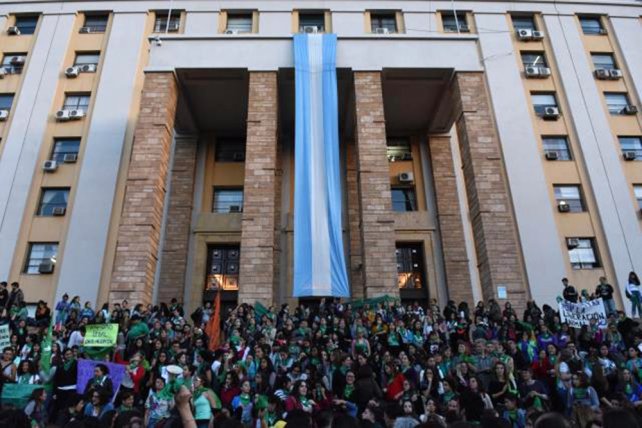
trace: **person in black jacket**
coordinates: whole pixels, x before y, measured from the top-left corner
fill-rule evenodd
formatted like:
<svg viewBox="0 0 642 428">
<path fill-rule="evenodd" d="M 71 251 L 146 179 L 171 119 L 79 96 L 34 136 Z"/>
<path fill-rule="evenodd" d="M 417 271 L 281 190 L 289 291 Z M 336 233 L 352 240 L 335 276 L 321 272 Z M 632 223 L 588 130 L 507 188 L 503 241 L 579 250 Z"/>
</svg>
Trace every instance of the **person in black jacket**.
<svg viewBox="0 0 642 428">
<path fill-rule="evenodd" d="M 605 310 L 607 317 L 611 314 L 616 313 L 615 303 L 613 298 L 614 288 L 607 282 L 606 277 L 599 277 L 599 284 L 597 285 L 595 293 L 596 297 L 603 299 Z"/>
<path fill-rule="evenodd" d="M 63 361 L 61 365 L 57 367 L 53 380 L 54 392 L 54 414 L 63 411 L 70 406 L 76 392 L 77 376 L 77 362 L 71 348 L 67 348 L 63 355 Z"/>
<path fill-rule="evenodd" d="M 107 397 L 111 399 L 114 392 L 113 389 L 113 383 L 109 375 L 109 368 L 104 364 L 97 364 L 94 369 L 94 377 L 88 380 L 85 388 L 84 395 L 86 400 L 90 401 L 93 394 L 96 390 L 102 393 Z"/>
<path fill-rule="evenodd" d="M 562 283 L 564 286 L 563 294 L 563 298 L 568 301 L 573 303 L 577 303 L 578 301 L 578 294 L 576 290 L 573 286 L 569 284 L 569 282 L 567 278 L 563 278 Z"/>
</svg>

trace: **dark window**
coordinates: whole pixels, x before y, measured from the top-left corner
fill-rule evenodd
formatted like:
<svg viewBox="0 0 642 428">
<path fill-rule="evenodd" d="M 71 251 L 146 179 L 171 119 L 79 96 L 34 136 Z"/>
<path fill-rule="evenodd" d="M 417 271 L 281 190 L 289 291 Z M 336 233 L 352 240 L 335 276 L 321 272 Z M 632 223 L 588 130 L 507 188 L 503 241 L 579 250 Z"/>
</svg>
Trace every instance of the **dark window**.
<svg viewBox="0 0 642 428">
<path fill-rule="evenodd" d="M 28 254 L 24 269 L 24 273 L 31 274 L 40 274 L 41 266 L 43 264 L 51 263 L 55 265 L 58 247 L 58 243 L 42 243 L 34 242 L 29 244 Z"/>
<path fill-rule="evenodd" d="M 242 212 L 243 204 L 243 188 L 216 188 L 215 186 L 214 190 L 213 205 L 212 212 L 219 213 L 223 213 Z"/>
<path fill-rule="evenodd" d="M 568 238 L 567 243 L 574 240 L 573 244 L 577 244 L 577 246 L 574 245 L 572 248 L 568 248 L 568 253 L 573 269 L 590 269 L 600 267 L 595 244 L 595 240 L 592 238 Z"/>
<path fill-rule="evenodd" d="M 624 93 L 604 93 L 609 113 L 613 115 L 620 115 L 625 114 L 625 110 L 629 103 L 627 95 Z"/>
<path fill-rule="evenodd" d="M 569 212 L 581 212 L 585 211 L 585 207 L 583 201 L 580 186 L 576 185 L 554 185 L 554 190 L 555 198 L 558 204 L 563 204 L 568 205 Z"/>
<path fill-rule="evenodd" d="M 392 200 L 392 204 L 393 210 L 399 212 L 416 211 L 417 207 L 415 189 L 412 187 L 404 187 L 399 186 L 391 188 Z"/>
<path fill-rule="evenodd" d="M 616 65 L 615 60 L 612 54 L 608 53 L 591 53 L 592 61 L 595 69 L 613 69 L 617 68 Z"/>
<path fill-rule="evenodd" d="M 66 94 L 65 100 L 63 106 L 63 110 L 82 110 L 86 112 L 89 106 L 90 96 L 89 94 Z"/>
<path fill-rule="evenodd" d="M 449 12 L 445 12 L 441 14 L 442 18 L 443 28 L 445 32 L 468 32 L 470 31 L 469 27 L 467 23 L 467 17 L 465 12 L 461 12 L 453 13 Z"/>
<path fill-rule="evenodd" d="M 50 159 L 56 161 L 60 163 L 64 162 L 65 156 L 68 155 L 77 155 L 79 151 L 80 142 L 80 138 L 58 138 L 54 140 L 53 148 Z"/>
<path fill-rule="evenodd" d="M 178 32 L 180 28 L 180 21 L 181 13 L 178 11 L 172 11 L 171 15 L 168 20 L 169 11 L 156 11 L 155 14 L 154 28 L 153 32 L 157 33 L 172 32 Z"/>
<path fill-rule="evenodd" d="M 426 286 L 424 278 L 424 263 L 423 252 L 421 244 L 414 244 L 398 243 L 396 246 L 396 253 L 398 280 L 398 286 L 402 289 L 406 288 L 417 289 L 423 288 Z"/>
<path fill-rule="evenodd" d="M 387 138 L 387 156 L 388 160 L 392 162 L 397 161 L 408 160 L 412 160 L 412 156 L 411 147 L 408 139 L 404 138 Z"/>
<path fill-rule="evenodd" d="M 630 152 L 635 154 L 635 160 L 642 160 L 642 137 L 623 136 L 619 136 L 618 139 L 620 144 L 621 150 L 623 154 Z"/>
<path fill-rule="evenodd" d="M 220 162 L 244 162 L 245 158 L 245 141 L 242 139 L 218 139 L 215 144 L 215 161 Z"/>
<path fill-rule="evenodd" d="M 70 188 L 44 188 L 42 191 L 38 209 L 37 211 L 37 215 L 42 216 L 53 216 L 56 208 L 65 208 L 67 207 L 69 192 Z"/>
<path fill-rule="evenodd" d="M 85 19 L 83 28 L 87 29 L 82 31 L 93 33 L 101 33 L 106 31 L 107 25 L 109 18 L 109 14 L 89 14 L 85 15 Z"/>
<path fill-rule="evenodd" d="M 16 16 L 15 26 L 19 29 L 21 35 L 29 35 L 34 34 L 39 19 L 39 15 L 26 15 L 22 16 Z"/>
<path fill-rule="evenodd" d="M 521 55 L 522 62 L 525 68 L 528 67 L 548 67 L 546 59 L 543 52 L 522 52 Z"/>
<path fill-rule="evenodd" d="M 543 148 L 545 153 L 554 152 L 557 154 L 557 160 L 572 160 L 572 158 L 567 138 L 563 136 L 543 136 L 542 139 Z"/>
<path fill-rule="evenodd" d="M 100 52 L 77 52 L 75 58 L 74 65 L 97 65 L 99 61 L 100 57 Z"/>
<path fill-rule="evenodd" d="M 371 31 L 375 34 L 378 30 L 382 30 L 392 33 L 397 33 L 397 25 L 396 16 L 395 12 L 373 12 L 370 14 L 371 18 Z"/>
<path fill-rule="evenodd" d="M 239 269 L 240 255 L 240 247 L 236 245 L 223 246 L 208 247 L 207 289 L 238 290 Z"/>
<path fill-rule="evenodd" d="M 1 65 L 5 72 L 9 74 L 21 74 L 23 70 L 26 61 L 27 53 L 5 53 L 3 57 Z"/>
<path fill-rule="evenodd" d="M 316 27 L 317 31 L 321 32 L 325 31 L 325 14 L 322 12 L 318 12 L 313 13 L 309 12 L 299 12 L 299 31 L 304 32 L 307 27 Z"/>
<path fill-rule="evenodd" d="M 227 19 L 227 23 L 226 30 L 231 31 L 235 31 L 239 33 L 251 33 L 253 29 L 252 21 L 253 21 L 251 12 L 247 13 L 229 13 Z"/>
<path fill-rule="evenodd" d="M 532 99 L 534 107 L 535 113 L 539 115 L 544 115 L 546 107 L 558 107 L 556 99 L 555 94 L 533 93 L 535 94 L 531 94 Z"/>
<path fill-rule="evenodd" d="M 642 209 L 642 185 L 634 185 L 634 192 L 635 196 L 638 206 L 639 209 Z"/>
<path fill-rule="evenodd" d="M 594 16 L 579 16 L 580 22 L 583 33 L 588 35 L 603 34 L 604 30 L 601 23 L 600 17 Z"/>
<path fill-rule="evenodd" d="M 0 110 L 11 110 L 12 104 L 14 98 L 14 94 L 0 94 Z"/>
<path fill-rule="evenodd" d="M 534 18 L 533 16 L 512 16 L 513 27 L 516 31 L 524 29 L 533 31 L 537 30 Z"/>
</svg>

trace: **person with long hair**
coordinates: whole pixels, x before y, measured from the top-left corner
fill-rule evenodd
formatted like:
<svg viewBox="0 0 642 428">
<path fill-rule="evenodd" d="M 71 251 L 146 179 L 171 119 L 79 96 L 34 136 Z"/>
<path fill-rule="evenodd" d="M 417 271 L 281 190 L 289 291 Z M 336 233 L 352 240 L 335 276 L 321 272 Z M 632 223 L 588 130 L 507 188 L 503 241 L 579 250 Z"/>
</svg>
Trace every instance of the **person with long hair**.
<svg viewBox="0 0 642 428">
<path fill-rule="evenodd" d="M 249 379 L 246 379 L 241 382 L 241 392 L 232 401 L 232 409 L 237 416 L 238 416 L 242 424 L 249 424 L 252 420 L 252 413 L 254 402 L 254 397 L 252 393 L 252 387 Z"/>
<path fill-rule="evenodd" d="M 154 381 L 153 387 L 150 391 L 145 404 L 145 426 L 148 428 L 154 428 L 158 422 L 169 417 L 172 409 L 174 406 L 174 398 L 172 393 L 165 387 L 166 385 L 165 381 L 162 377 L 158 377 Z"/>
<path fill-rule="evenodd" d="M 461 389 L 461 400 L 462 406 L 465 411 L 467 421 L 479 423 L 485 411 L 494 409 L 493 403 L 491 398 L 485 391 L 478 377 L 474 376 L 469 378 L 467 387 Z"/>
<path fill-rule="evenodd" d="M 32 385 L 41 383 L 41 380 L 39 376 L 35 371 L 34 364 L 29 360 L 22 360 L 18 367 L 16 381 L 19 384 L 25 384 Z"/>
<path fill-rule="evenodd" d="M 636 407 L 642 405 L 642 386 L 638 383 L 630 370 L 626 368 L 619 371 L 618 381 L 615 389 L 617 393 L 623 394 L 632 405 Z"/>
<path fill-rule="evenodd" d="M 24 410 L 25 414 L 31 419 L 32 427 L 45 428 L 47 425 L 48 416 L 46 411 L 45 402 L 47 398 L 47 394 L 44 388 L 35 388 L 32 392 L 29 400 Z"/>
<path fill-rule="evenodd" d="M 204 379 L 199 376 L 194 376 L 192 380 L 193 395 L 192 398 L 194 406 L 194 416 L 198 428 L 208 428 L 213 415 L 212 409 L 219 410 L 221 409 L 221 402 L 213 391 L 204 385 Z"/>
<path fill-rule="evenodd" d="M 572 381 L 571 387 L 568 391 L 568 398 L 567 413 L 580 427 L 584 427 L 591 418 L 593 412 L 599 410 L 600 402 L 598 395 L 595 389 L 589 385 L 589 379 L 585 372 L 580 372 L 572 375 L 571 381 Z"/>
<path fill-rule="evenodd" d="M 499 408 L 503 408 L 505 399 L 508 393 L 517 394 L 517 386 L 511 374 L 508 373 L 506 366 L 503 362 L 496 362 L 494 370 L 494 377 L 489 386 L 489 393 L 492 399 L 494 406 Z"/>
<path fill-rule="evenodd" d="M 294 410 L 301 410 L 306 413 L 312 414 L 316 407 L 316 403 L 312 399 L 308 398 L 308 387 L 306 381 L 298 380 L 293 387 L 292 392 L 285 402 L 285 410 L 290 413 Z"/>
<path fill-rule="evenodd" d="M 640 287 L 640 280 L 635 272 L 631 271 L 628 277 L 628 282 L 626 288 L 626 296 L 630 299 L 631 303 L 631 316 L 635 318 L 636 312 L 638 317 L 642 317 L 642 291 Z"/>
<path fill-rule="evenodd" d="M 109 399 L 103 391 L 95 390 L 89 398 L 90 401 L 85 405 L 84 414 L 86 416 L 92 416 L 100 419 L 104 415 L 108 412 L 115 410 L 113 406 L 109 401 Z"/>
</svg>

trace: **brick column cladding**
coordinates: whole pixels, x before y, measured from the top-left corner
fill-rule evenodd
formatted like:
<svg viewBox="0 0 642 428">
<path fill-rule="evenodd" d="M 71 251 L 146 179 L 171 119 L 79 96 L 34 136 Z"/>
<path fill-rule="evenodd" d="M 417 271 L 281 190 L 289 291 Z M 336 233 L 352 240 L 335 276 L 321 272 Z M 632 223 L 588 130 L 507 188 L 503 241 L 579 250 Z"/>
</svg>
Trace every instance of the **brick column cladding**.
<svg viewBox="0 0 642 428">
<path fill-rule="evenodd" d="M 356 117 L 358 185 L 361 220 L 361 236 L 363 255 L 363 274 L 365 285 L 365 297 L 369 298 L 386 294 L 399 296 L 396 266 L 394 220 L 392 214 L 389 169 L 386 153 L 386 135 L 381 77 L 380 72 L 354 72 Z"/>
<path fill-rule="evenodd" d="M 364 294 L 363 267 L 363 255 L 361 235 L 361 228 L 358 179 L 356 152 L 356 145 L 353 141 L 346 144 L 346 181 L 348 224 L 349 236 L 349 257 L 351 292 L 351 298 L 363 298 Z"/>
<path fill-rule="evenodd" d="M 466 249 L 464 229 L 460 208 L 460 203 L 456 180 L 455 168 L 453 160 L 450 137 L 439 137 L 429 137 L 429 147 L 435 194 L 437 213 L 448 293 L 448 297 L 458 302 L 463 301 L 473 304 L 472 284 L 469 269 L 469 261 Z"/>
<path fill-rule="evenodd" d="M 182 300 L 184 288 L 192 214 L 194 185 L 197 153 L 197 141 L 193 138 L 176 138 L 174 146 L 174 153 L 170 179 L 171 183 L 164 237 L 162 248 L 160 275 L 157 294 L 159 302 L 169 302 L 173 297 Z"/>
<path fill-rule="evenodd" d="M 458 115 L 456 122 L 464 175 L 483 295 L 486 300 L 496 297 L 496 286 L 501 285 L 506 286 L 508 298 L 518 312 L 524 308 L 528 295 L 526 280 L 511 202 L 502 159 L 499 138 L 491 111 L 488 94 L 483 73 L 463 73 L 459 72 L 453 82 L 452 92 Z"/>
<path fill-rule="evenodd" d="M 109 295 L 111 302 L 126 299 L 134 303 L 151 303 L 155 272 L 156 268 L 165 194 L 165 185 L 168 169 L 177 101 L 177 85 L 173 72 L 146 73 L 144 82 L 139 114 L 135 130 L 131 157 L 128 169 L 123 208 L 117 234 L 117 244 Z"/>
<path fill-rule="evenodd" d="M 258 301 L 272 305 L 275 280 L 277 274 L 276 259 L 278 253 L 276 225 L 280 210 L 277 194 L 278 188 L 278 101 L 277 76 L 276 72 L 250 72 L 246 148 L 244 192 L 244 206 L 242 220 L 239 290 L 239 303 L 252 303 Z"/>
</svg>

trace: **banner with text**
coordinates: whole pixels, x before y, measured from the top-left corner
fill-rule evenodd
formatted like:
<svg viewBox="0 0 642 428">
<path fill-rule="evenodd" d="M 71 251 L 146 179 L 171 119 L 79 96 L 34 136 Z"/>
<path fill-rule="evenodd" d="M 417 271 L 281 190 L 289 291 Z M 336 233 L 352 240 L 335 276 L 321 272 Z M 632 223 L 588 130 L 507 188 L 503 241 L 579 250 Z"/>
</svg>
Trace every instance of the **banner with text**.
<svg viewBox="0 0 642 428">
<path fill-rule="evenodd" d="M 112 346 L 116 344 L 118 332 L 118 324 L 95 324 L 86 326 L 86 332 L 83 344 L 84 347 L 101 347 Z"/>
<path fill-rule="evenodd" d="M 3 325 L 0 325 L 0 351 L 6 347 L 10 346 L 10 331 L 8 323 Z"/>
<path fill-rule="evenodd" d="M 118 391 L 123 378 L 125 374 L 125 365 L 118 364 L 101 361 L 88 360 L 79 358 L 77 368 L 77 392 L 83 394 L 86 386 L 89 380 L 94 377 L 94 369 L 97 364 L 104 364 L 109 369 L 109 376 L 112 381 L 114 392 Z"/>
<path fill-rule="evenodd" d="M 607 318 L 602 298 L 580 303 L 573 303 L 562 299 L 559 303 L 559 309 L 561 321 L 567 323 L 571 327 L 579 328 L 584 325 L 589 325 L 591 319 L 595 319 L 599 328 L 605 328 L 607 325 Z"/>
</svg>

